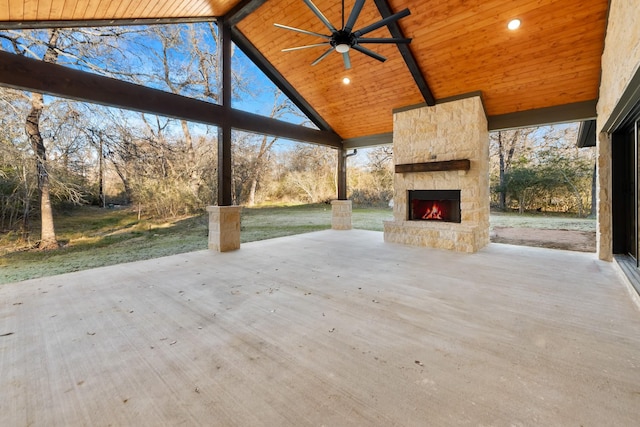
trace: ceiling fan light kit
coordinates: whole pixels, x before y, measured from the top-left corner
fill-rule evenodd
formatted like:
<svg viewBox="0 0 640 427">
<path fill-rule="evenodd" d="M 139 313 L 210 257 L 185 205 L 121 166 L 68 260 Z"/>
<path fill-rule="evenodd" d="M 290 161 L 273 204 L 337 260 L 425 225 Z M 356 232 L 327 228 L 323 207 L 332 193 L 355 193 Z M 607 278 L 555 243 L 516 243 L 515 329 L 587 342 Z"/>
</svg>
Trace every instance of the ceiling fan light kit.
<svg viewBox="0 0 640 427">
<path fill-rule="evenodd" d="M 365 47 L 360 44 L 396 44 L 400 43 L 407 44 L 411 42 L 411 38 L 365 38 L 364 35 L 395 22 L 411 14 L 408 8 L 402 10 L 356 31 L 352 31 L 366 0 L 356 0 L 354 6 L 345 23 L 344 0 L 342 2 L 342 28 L 337 30 L 311 0 L 303 0 L 308 7 L 329 30 L 332 34 L 328 35 L 284 25 L 275 23 L 276 27 L 300 33 L 323 38 L 328 41 L 307 45 L 282 49 L 285 52 L 317 47 L 328 46 L 327 50 L 310 65 L 316 65 L 334 50 L 342 55 L 345 69 L 351 69 L 349 53 L 351 49 L 355 50 L 381 62 L 387 61 L 385 57 Z"/>
</svg>

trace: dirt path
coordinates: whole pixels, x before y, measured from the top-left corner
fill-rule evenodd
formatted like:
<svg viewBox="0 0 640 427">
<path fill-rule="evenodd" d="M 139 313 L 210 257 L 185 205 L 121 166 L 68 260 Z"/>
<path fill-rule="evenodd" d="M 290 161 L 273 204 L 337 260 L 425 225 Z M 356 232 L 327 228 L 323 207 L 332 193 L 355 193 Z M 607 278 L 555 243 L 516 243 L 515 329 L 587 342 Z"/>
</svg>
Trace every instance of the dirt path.
<svg viewBox="0 0 640 427">
<path fill-rule="evenodd" d="M 577 251 L 584 252 L 596 252 L 596 237 L 595 232 L 530 228 L 500 227 L 494 227 L 490 237 L 492 242 L 519 245 L 551 248 Z"/>
</svg>

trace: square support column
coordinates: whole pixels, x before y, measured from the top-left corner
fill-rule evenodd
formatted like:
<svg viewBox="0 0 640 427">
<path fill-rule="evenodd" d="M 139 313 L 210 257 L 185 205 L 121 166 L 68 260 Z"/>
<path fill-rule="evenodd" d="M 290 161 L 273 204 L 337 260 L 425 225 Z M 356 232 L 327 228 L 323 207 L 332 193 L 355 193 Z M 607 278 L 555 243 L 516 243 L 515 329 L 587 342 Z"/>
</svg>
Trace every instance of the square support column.
<svg viewBox="0 0 640 427">
<path fill-rule="evenodd" d="M 596 215 L 597 219 L 596 242 L 597 252 L 599 259 L 606 261 L 613 261 L 613 236 L 612 203 L 611 197 L 612 191 L 612 151 L 610 135 L 602 131 L 598 136 L 596 148 L 597 162 L 596 175 L 597 179 L 596 183 L 597 205 Z"/>
<path fill-rule="evenodd" d="M 331 202 L 332 208 L 332 230 L 348 230 L 352 229 L 352 200 L 334 200 Z"/>
<path fill-rule="evenodd" d="M 208 248 L 222 252 L 232 251 L 240 248 L 240 218 L 241 206 L 208 206 L 207 211 L 209 214 L 209 225 Z"/>
</svg>

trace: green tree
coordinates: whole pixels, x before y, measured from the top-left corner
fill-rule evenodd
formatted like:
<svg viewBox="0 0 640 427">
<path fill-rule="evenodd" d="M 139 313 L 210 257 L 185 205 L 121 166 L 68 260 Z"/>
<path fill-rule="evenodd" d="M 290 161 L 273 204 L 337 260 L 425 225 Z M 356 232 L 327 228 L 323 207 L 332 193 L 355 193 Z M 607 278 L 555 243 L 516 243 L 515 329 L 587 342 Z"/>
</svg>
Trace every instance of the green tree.
<svg viewBox="0 0 640 427">
<path fill-rule="evenodd" d="M 573 210 L 573 206 L 580 217 L 586 216 L 584 206 L 590 205 L 592 174 L 593 172 L 590 160 L 584 156 L 580 156 L 577 149 L 572 152 L 548 149 L 542 151 L 538 154 L 540 161 L 540 175 L 545 178 L 540 182 L 549 194 L 556 195 L 565 200 L 573 200 L 573 203 L 566 203 L 567 206 L 565 210 Z"/>
<path fill-rule="evenodd" d="M 520 129 L 492 132 L 490 135 L 490 151 L 493 159 L 494 169 L 496 169 L 495 165 L 497 162 L 497 184 L 493 186 L 498 195 L 498 206 L 500 210 L 506 210 L 507 190 L 507 176 L 511 169 L 513 163 L 518 159 L 527 158 L 531 150 L 532 136 L 538 128 L 527 128 L 525 129 Z"/>
<path fill-rule="evenodd" d="M 528 166 L 526 162 L 520 162 L 516 165 L 511 167 L 508 173 L 505 174 L 505 186 L 506 192 L 511 198 L 517 202 L 518 209 L 519 213 L 524 213 L 531 199 L 540 191 L 541 181 L 538 171 L 534 168 Z"/>
</svg>

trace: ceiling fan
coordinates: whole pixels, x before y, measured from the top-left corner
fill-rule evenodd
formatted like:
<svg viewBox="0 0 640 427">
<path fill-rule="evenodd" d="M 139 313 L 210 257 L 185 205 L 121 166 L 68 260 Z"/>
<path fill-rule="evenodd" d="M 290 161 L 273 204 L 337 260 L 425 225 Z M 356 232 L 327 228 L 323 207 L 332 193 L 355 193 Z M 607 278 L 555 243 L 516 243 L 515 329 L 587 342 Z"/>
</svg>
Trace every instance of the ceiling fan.
<svg viewBox="0 0 640 427">
<path fill-rule="evenodd" d="M 342 0 L 342 29 L 335 28 L 311 0 L 302 0 L 330 31 L 330 35 L 323 34 L 275 23 L 276 27 L 322 38 L 328 41 L 320 43 L 283 49 L 284 52 L 324 46 L 330 47 L 310 65 L 316 65 L 326 57 L 334 50 L 342 55 L 345 69 L 351 69 L 349 51 L 353 49 L 382 62 L 386 61 L 385 57 L 373 51 L 362 46 L 362 44 L 371 44 L 382 43 L 386 44 L 397 43 L 407 44 L 411 42 L 411 38 L 367 38 L 362 36 L 411 14 L 407 8 L 356 31 L 352 31 L 366 0 L 357 0 L 345 24 L 344 0 Z"/>
</svg>

